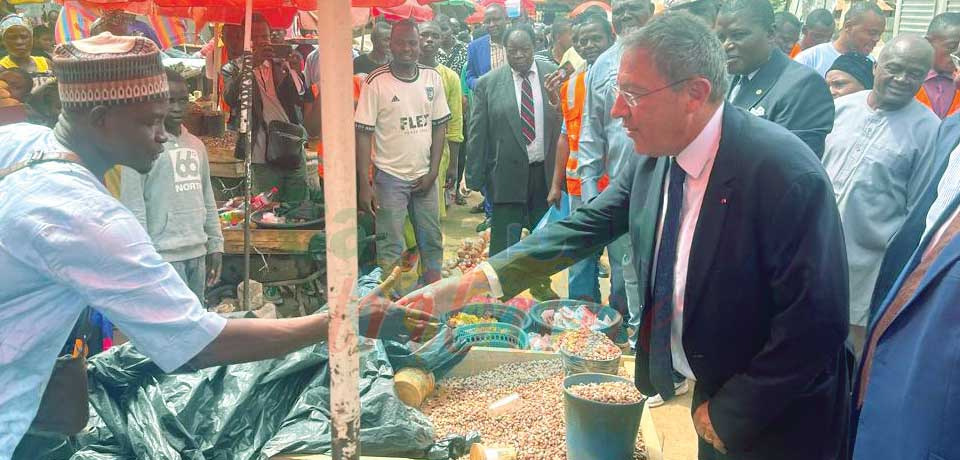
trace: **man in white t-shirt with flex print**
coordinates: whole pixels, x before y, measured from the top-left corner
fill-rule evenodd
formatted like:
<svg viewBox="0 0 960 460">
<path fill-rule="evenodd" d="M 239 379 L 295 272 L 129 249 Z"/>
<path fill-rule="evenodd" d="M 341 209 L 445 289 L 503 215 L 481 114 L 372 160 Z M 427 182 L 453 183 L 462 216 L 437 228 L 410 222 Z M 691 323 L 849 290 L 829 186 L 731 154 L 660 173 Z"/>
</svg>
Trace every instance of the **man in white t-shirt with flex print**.
<svg viewBox="0 0 960 460">
<path fill-rule="evenodd" d="M 394 61 L 371 72 L 362 86 L 355 117 L 357 138 L 358 208 L 375 216 L 378 237 L 376 245 L 378 265 L 387 273 L 399 263 L 404 247 L 404 224 L 408 214 L 412 223 L 424 270 L 421 281 L 429 283 L 440 279 L 443 253 L 436 183 L 449 113 L 440 75 L 435 69 L 419 65 L 419 33 L 414 22 L 400 22 L 393 27 L 389 43 Z M 368 177 L 373 142 L 375 142 L 374 176 L 372 186 Z"/>
</svg>

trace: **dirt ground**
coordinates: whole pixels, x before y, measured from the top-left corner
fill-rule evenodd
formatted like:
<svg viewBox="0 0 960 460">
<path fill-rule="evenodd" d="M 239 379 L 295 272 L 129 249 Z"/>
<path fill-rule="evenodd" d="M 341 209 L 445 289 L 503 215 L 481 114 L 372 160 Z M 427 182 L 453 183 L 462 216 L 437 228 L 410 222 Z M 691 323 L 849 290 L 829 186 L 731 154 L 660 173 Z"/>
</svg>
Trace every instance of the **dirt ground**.
<svg viewBox="0 0 960 460">
<path fill-rule="evenodd" d="M 483 214 L 470 214 L 469 210 L 481 201 L 483 197 L 478 193 L 474 192 L 467 197 L 468 205 L 464 206 L 452 205 L 448 210 L 447 217 L 441 221 L 441 225 L 444 238 L 443 242 L 445 258 L 455 258 L 458 247 L 465 238 L 477 237 L 476 228 L 483 220 Z M 561 297 L 565 297 L 568 291 L 566 270 L 552 276 L 552 287 Z M 605 300 L 609 294 L 609 278 L 600 278 L 601 294 Z M 529 298 L 529 292 L 523 292 L 520 296 Z M 603 260 L 606 264 L 606 254 Z"/>
</svg>

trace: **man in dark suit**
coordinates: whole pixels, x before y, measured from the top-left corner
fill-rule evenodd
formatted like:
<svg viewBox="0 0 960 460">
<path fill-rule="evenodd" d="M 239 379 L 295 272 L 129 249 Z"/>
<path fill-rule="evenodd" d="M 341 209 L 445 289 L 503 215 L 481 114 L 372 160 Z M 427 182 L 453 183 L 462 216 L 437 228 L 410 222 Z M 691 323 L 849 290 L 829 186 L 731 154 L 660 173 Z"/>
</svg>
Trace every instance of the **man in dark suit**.
<svg viewBox="0 0 960 460">
<path fill-rule="evenodd" d="M 716 24 L 716 32 L 726 51 L 728 72 L 735 77 L 727 98 L 732 104 L 783 126 L 794 133 L 810 147 L 819 158 L 823 156 L 825 136 L 832 130 L 834 118 L 834 104 L 828 87 L 823 79 L 811 69 L 790 59 L 774 45 L 775 27 L 774 11 L 768 0 L 733 0 L 723 3 Z"/>
<path fill-rule="evenodd" d="M 645 394 L 673 395 L 673 370 L 697 381 L 692 416 L 701 441 L 700 459 L 831 460 L 839 457 L 847 437 L 848 377 L 843 344 L 847 334 L 847 269 L 840 220 L 829 179 L 808 147 L 784 128 L 723 103 L 728 83 L 722 46 L 704 23 L 683 12 L 667 12 L 654 17 L 644 28 L 625 38 L 613 115 L 621 118 L 638 152 L 657 152 L 634 160 L 610 188 L 564 220 L 542 229 L 460 279 L 448 279 L 407 296 L 400 303 L 420 309 L 445 310 L 482 291 L 509 297 L 521 291 L 530 278 L 551 274 L 592 253 L 621 235 L 629 233 L 645 308 L 636 361 L 636 385 Z"/>
<path fill-rule="evenodd" d="M 532 229 L 546 212 L 548 205 L 546 200 L 554 169 L 556 144 L 559 135 L 560 115 L 548 101 L 549 95 L 543 83 L 546 76 L 558 68 L 549 62 L 534 59 L 534 32 L 528 25 L 517 25 L 508 30 L 505 36 L 508 65 L 492 71 L 480 79 L 475 88 L 469 136 L 471 148 L 467 158 L 466 180 L 468 188 L 476 190 L 484 187 L 493 206 L 491 222 L 490 255 L 496 254 L 519 241 L 522 227 Z M 537 288 L 549 287 L 549 280 L 544 277 Z M 551 296 L 544 291 L 534 293 L 535 297 Z"/>
<path fill-rule="evenodd" d="M 960 459 L 960 446 L 956 442 L 956 428 L 960 413 L 960 392 L 955 391 L 960 383 L 957 368 L 960 352 L 956 338 L 958 316 L 957 301 L 960 295 L 960 157 L 957 114 L 944 121 L 938 141 L 938 155 L 946 153 L 934 173 L 935 177 L 886 252 L 873 298 L 872 311 L 863 358 L 857 371 L 854 387 L 853 460 L 896 460 L 918 456 L 931 459 Z"/>
<path fill-rule="evenodd" d="M 936 145 L 936 165 L 932 172 L 930 185 L 911 211 L 903 225 L 891 241 L 884 256 L 871 300 L 870 306 L 871 318 L 875 317 L 888 293 L 916 250 L 928 228 L 932 224 L 942 211 L 940 203 L 948 202 L 953 195 L 942 197 L 938 189 L 942 183 L 944 187 L 943 193 L 956 192 L 960 183 L 960 177 L 956 177 L 960 171 L 960 151 L 954 152 L 960 145 L 960 114 L 955 114 L 945 119 L 939 128 Z M 945 173 L 952 157 L 956 157 L 953 161 L 957 164 L 948 176 Z M 928 217 L 936 200 L 939 204 L 933 211 L 937 214 Z"/>
</svg>

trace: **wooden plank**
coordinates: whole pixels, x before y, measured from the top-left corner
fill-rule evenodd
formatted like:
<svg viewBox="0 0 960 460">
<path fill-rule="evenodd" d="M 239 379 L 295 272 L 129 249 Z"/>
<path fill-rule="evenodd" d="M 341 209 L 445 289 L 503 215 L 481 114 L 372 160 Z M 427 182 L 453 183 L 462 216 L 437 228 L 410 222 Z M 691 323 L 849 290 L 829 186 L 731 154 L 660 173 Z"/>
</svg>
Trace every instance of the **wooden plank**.
<svg viewBox="0 0 960 460">
<path fill-rule="evenodd" d="M 252 229 L 251 234 L 251 241 L 252 253 L 273 254 L 302 254 L 307 252 L 311 238 L 315 235 L 323 232 L 323 230 L 265 229 Z M 229 254 L 243 254 L 243 229 L 224 229 L 224 253 Z"/>
<path fill-rule="evenodd" d="M 211 177 L 230 178 L 243 178 L 243 164 L 240 160 L 224 161 L 215 161 L 211 158 L 209 162 L 209 168 Z"/>
</svg>

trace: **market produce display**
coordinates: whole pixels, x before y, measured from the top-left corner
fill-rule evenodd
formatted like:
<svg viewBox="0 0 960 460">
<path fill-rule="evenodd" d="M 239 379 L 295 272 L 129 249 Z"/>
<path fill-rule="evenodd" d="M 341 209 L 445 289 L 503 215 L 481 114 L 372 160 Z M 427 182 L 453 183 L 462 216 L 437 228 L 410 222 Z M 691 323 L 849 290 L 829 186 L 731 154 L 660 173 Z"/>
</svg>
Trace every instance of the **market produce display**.
<svg viewBox="0 0 960 460">
<path fill-rule="evenodd" d="M 634 385 L 623 382 L 605 382 L 601 383 L 593 383 L 576 385 L 570 386 L 567 390 L 572 394 L 580 398 L 610 404 L 635 404 L 643 401 L 643 395 L 638 391 Z"/>
<path fill-rule="evenodd" d="M 584 359 L 598 361 L 607 361 L 621 358 L 622 353 L 621 349 L 611 340 L 604 334 L 587 329 L 579 329 L 572 331 L 566 332 L 561 335 L 559 339 L 559 347 L 562 351 L 574 356 Z"/>
<path fill-rule="evenodd" d="M 569 329 L 586 328 L 594 330 L 600 330 L 610 327 L 616 321 L 612 318 L 607 318 L 601 319 L 586 305 L 581 305 L 575 308 L 563 307 L 558 310 L 554 310 L 548 309 L 543 311 L 540 316 L 544 323 L 552 327 L 563 329 Z"/>
<path fill-rule="evenodd" d="M 481 316 L 460 312 L 450 318 L 446 324 L 450 327 L 457 327 L 465 325 L 490 323 L 494 323 L 498 322 L 498 319 L 489 315 L 485 315 Z"/>
<path fill-rule="evenodd" d="M 452 275 L 453 270 L 458 270 L 462 273 L 466 273 L 481 263 L 487 260 L 490 237 L 490 232 L 486 231 L 475 238 L 467 238 L 462 241 L 457 251 L 457 258 L 447 260 L 444 264 L 442 272 L 442 276 L 447 277 Z"/>
<path fill-rule="evenodd" d="M 436 395 L 427 401 L 422 409 L 433 425 L 437 436 L 475 431 L 480 431 L 484 446 L 516 449 L 518 460 L 566 460 L 566 441 L 563 402 L 563 376 L 561 363 L 555 360 L 507 364 L 470 377 L 441 380 L 438 384 L 439 389 Z M 499 413 L 494 417 L 489 416 L 490 406 L 515 394 L 520 406 L 504 413 Z M 638 436 L 634 460 L 647 459 L 642 440 Z"/>
</svg>

